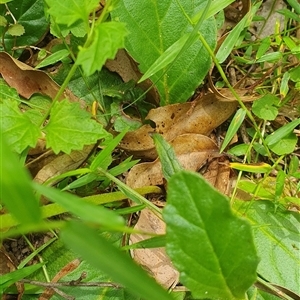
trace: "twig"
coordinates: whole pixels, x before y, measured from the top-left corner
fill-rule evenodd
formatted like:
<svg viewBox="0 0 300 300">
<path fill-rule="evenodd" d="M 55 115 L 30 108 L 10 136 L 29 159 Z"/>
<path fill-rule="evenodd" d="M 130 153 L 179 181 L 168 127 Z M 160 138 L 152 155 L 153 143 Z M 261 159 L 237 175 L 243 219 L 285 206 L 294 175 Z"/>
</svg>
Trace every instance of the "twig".
<svg viewBox="0 0 300 300">
<path fill-rule="evenodd" d="M 73 280 L 68 282 L 58 282 L 54 283 L 48 282 L 44 282 L 26 279 L 23 279 L 18 282 L 31 284 L 33 285 L 45 287 L 49 288 L 53 288 L 53 289 L 66 286 L 72 287 L 76 286 L 85 287 L 110 287 L 118 289 L 123 287 L 122 286 L 116 283 L 110 282 L 81 282 L 77 283 L 77 282 Z"/>
</svg>

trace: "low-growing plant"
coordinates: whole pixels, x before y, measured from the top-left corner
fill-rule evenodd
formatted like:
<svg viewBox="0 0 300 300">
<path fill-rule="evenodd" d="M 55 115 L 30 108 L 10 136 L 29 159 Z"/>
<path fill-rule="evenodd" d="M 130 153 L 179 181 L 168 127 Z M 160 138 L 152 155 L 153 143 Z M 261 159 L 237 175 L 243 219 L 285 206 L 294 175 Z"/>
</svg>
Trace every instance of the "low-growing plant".
<svg viewBox="0 0 300 300">
<path fill-rule="evenodd" d="M 40 23 L 49 25 L 51 34 L 62 42 L 49 54 L 39 47 L 39 69 L 60 62 L 63 67 L 54 77 L 61 85 L 53 99 L 34 94 L 27 101 L 1 79 L 0 84 L 1 145 L 0 149 L 1 165 L 1 203 L 8 212 L 0 216 L 1 240 L 30 233 L 57 230 L 59 236 L 34 253 L 43 257 L 41 263 L 25 267 L 27 260 L 19 265 L 17 269 L 1 276 L 0 295 L 14 291 L 12 284 L 19 282 L 32 284 L 40 282 L 23 278 L 51 278 L 77 255 L 84 261 L 64 278 L 71 286 L 58 286 L 63 297 L 87 298 L 86 286 L 80 286 L 84 278 L 83 272 L 89 269 L 88 280 L 96 282 L 91 294 L 109 299 L 297 299 L 298 228 L 299 215 L 292 210 L 299 206 L 299 159 L 293 152 L 297 144 L 297 136 L 294 131 L 300 124 L 299 118 L 291 118 L 287 124 L 275 129 L 271 125 L 283 107 L 292 100 L 299 87 L 299 64 L 289 65 L 290 56 L 299 58 L 299 48 L 288 29 L 256 44 L 247 40 L 247 31 L 261 3 L 256 3 L 235 27 L 214 54 L 217 39 L 215 14 L 223 15 L 223 9 L 234 1 L 158 1 L 143 3 L 131 0 L 107 0 L 104 6 L 97 1 L 67 0 L 23 1 L 25 6 L 20 10 L 14 1 L 1 1 L 0 8 L 1 49 L 18 58 L 25 47 L 32 47 L 42 37 L 33 31 L 25 12 L 29 2 L 38 8 L 33 15 Z M 237 184 L 230 200 L 212 187 L 199 174 L 183 170 L 171 146 L 157 133 L 153 138 L 167 185 L 167 206 L 162 210 L 145 198 L 145 194 L 158 194 L 163 191 L 156 186 L 131 189 L 119 177 L 138 162 L 130 157 L 118 162 L 113 153 L 127 131 L 140 127 L 149 109 L 154 106 L 186 102 L 202 82 L 212 65 L 212 61 L 220 74 L 219 82 L 228 86 L 240 106 L 232 120 L 220 150 L 244 159 L 230 163 L 231 168 L 240 170 Z M 46 146 L 56 154 L 63 152 L 68 154 L 87 145 L 98 145 L 81 167 L 47 179 L 44 183 L 34 182 L 24 166 L 29 149 L 34 147 L 39 139 L 45 140 Z M 269 83 L 263 75 L 261 82 L 272 84 L 273 90 L 259 89 L 261 97 L 250 106 L 244 103 L 225 75 L 222 64 L 230 54 L 237 64 L 260 64 L 262 72 L 266 72 L 264 63 L 271 62 L 281 67 Z M 165 247 L 168 255 L 180 274 L 180 282 L 187 290 L 182 292 L 162 287 L 128 256 L 126 251 L 135 247 Z M 146 93 L 131 81 L 126 83 L 103 68 L 107 59 L 113 59 L 119 49 L 124 47 L 137 63 L 143 75 L 140 82 L 150 78 L 158 92 L 160 103 L 144 102 Z M 127 225 L 129 214 L 141 211 L 148 208 L 159 218 L 164 220 L 167 227 L 165 235 L 142 232 Z M 251 140 L 235 147 L 227 146 L 246 119 L 250 125 L 247 132 Z M 121 248 L 120 242 L 124 235 L 133 233 L 148 235 L 148 240 Z M 127 121 L 120 108 L 123 104 L 137 107 L 142 121 Z M 64 93 L 67 86 L 91 108 L 91 113 L 82 108 L 79 102 L 70 102 Z M 36 296 L 42 291 L 26 284 L 24 298 Z M 251 201 L 239 200 L 238 189 L 246 193 Z M 297 21 L 297 16 L 282 9 L 281 14 Z M 135 205 L 123 208 L 124 199 L 130 199 Z M 244 171 L 251 180 L 240 179 Z M 107 192 L 109 186 L 120 191 Z M 243 58 L 237 53 L 245 48 Z M 290 6 L 297 11 L 295 3 L 291 1 Z M 271 45 L 275 51 L 266 53 Z M 42 25 L 41 32 L 46 33 L 46 28 Z M 32 35 L 33 39 L 28 40 L 25 35 Z M 57 270 L 50 270 L 55 262 Z M 65 218 L 56 218 L 65 212 Z"/>
</svg>

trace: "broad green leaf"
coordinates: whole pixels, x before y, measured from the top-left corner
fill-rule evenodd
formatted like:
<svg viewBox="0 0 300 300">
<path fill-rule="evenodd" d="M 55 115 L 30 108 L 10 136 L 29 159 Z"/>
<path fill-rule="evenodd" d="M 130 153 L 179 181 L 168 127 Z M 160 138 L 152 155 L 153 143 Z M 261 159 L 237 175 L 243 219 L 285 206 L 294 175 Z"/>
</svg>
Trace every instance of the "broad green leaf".
<svg viewBox="0 0 300 300">
<path fill-rule="evenodd" d="M 2 133 L 5 137 L 11 149 L 16 152 L 20 153 L 28 147 L 35 147 L 38 139 L 41 135 L 40 129 L 24 114 L 20 110 L 18 106 L 18 102 L 12 99 L 9 99 L 9 95 L 1 105 L 0 103 L 0 109 L 1 121 Z"/>
<path fill-rule="evenodd" d="M 197 41 L 199 32 L 200 29 L 204 20 L 207 19 L 206 14 L 212 1 L 207 1 L 206 8 L 202 9 L 203 13 L 199 19 L 192 32 L 184 35 L 167 49 L 149 68 L 139 81 L 140 82 L 146 79 L 155 74 L 155 73 L 168 66 L 169 67 L 164 70 L 169 71 L 167 69 L 173 65 L 167 66 L 171 63 L 177 59 L 183 53 L 188 50 L 189 47 Z M 183 12 L 185 10 L 177 0 L 177 3 Z M 184 17 L 188 18 L 187 16 Z"/>
<path fill-rule="evenodd" d="M 17 220 L 24 225 L 27 225 L 40 223 L 41 219 L 41 215 L 38 201 L 31 187 L 31 179 L 28 172 L 22 167 L 20 162 L 13 152 L 12 154 L 9 146 L 6 142 L 4 136 L 0 140 L 1 141 L 0 150 L 1 167 L 0 174 L 1 197 L 1 201 Z M 1 126 L 0 128 L 0 135 L 2 136 Z"/>
<path fill-rule="evenodd" d="M 283 138 L 288 135 L 292 133 L 295 127 L 296 128 L 300 123 L 300 119 L 296 119 L 281 127 L 267 137 L 265 141 L 266 141 L 267 145 L 270 146 L 278 142 Z"/>
<path fill-rule="evenodd" d="M 246 290 L 256 281 L 256 270 L 258 262 L 250 225 L 245 221 L 233 215 L 227 198 L 214 189 L 201 177 L 197 174 L 186 171 L 181 171 L 173 176 L 168 183 L 167 205 L 163 211 L 163 215 L 167 225 L 167 252 L 173 263 L 180 273 L 180 281 L 191 290 L 194 297 L 198 299 L 242 299 Z"/>
<path fill-rule="evenodd" d="M 81 65 L 84 72 L 86 76 L 91 76 L 96 70 L 101 70 L 104 64 L 107 59 L 113 59 L 119 49 L 124 47 L 124 41 L 127 31 L 124 24 L 116 22 L 105 22 L 107 23 L 102 23 L 95 26 L 94 31 L 92 42 L 89 46 L 85 47 L 79 47 L 79 51 L 77 59 L 75 64 Z"/>
<path fill-rule="evenodd" d="M 117 20 L 125 23 L 130 31 L 130 34 L 126 37 L 125 46 L 130 55 L 139 63 L 139 67 L 142 73 L 145 73 L 164 52 L 175 43 L 179 43 L 170 50 L 178 51 L 177 47 L 181 47 L 185 38 L 183 36 L 192 32 L 193 28 L 187 17 L 191 18 L 198 12 L 204 9 L 206 3 L 202 0 L 190 1 L 180 1 L 180 6 L 176 0 L 158 1 L 159 0 L 145 2 L 130 0 L 120 0 L 112 14 L 113 20 Z M 211 65 L 211 59 L 201 42 L 197 40 L 185 51 L 176 60 L 169 69 L 168 65 L 149 78 L 155 83 L 161 98 L 161 105 L 184 102 L 190 97 L 206 75 Z M 211 49 L 215 49 L 216 39 L 216 25 L 214 19 L 211 18 L 204 21 L 200 29 L 201 33 L 207 42 Z"/>
<path fill-rule="evenodd" d="M 69 55 L 69 51 L 66 49 L 62 49 L 52 54 L 46 58 L 40 63 L 36 66 L 37 69 L 40 68 L 56 63 L 67 57 Z"/>
<path fill-rule="evenodd" d="M 99 2 L 98 0 L 66 0 L 62 1 L 58 0 L 45 0 L 49 8 L 48 12 L 54 19 L 56 23 L 61 24 L 65 24 L 69 26 L 75 23 L 79 20 L 83 20 L 86 24 L 88 22 L 88 18 L 91 12 L 98 6 Z"/>
<path fill-rule="evenodd" d="M 269 145 L 270 150 L 276 154 L 278 155 L 282 155 L 291 153 L 294 151 L 298 141 L 298 139 L 295 133 L 291 132 L 291 133 L 285 136 L 277 142 L 273 144 Z"/>
<path fill-rule="evenodd" d="M 110 242 L 100 235 L 95 231 L 83 224 L 73 222 L 69 222 L 66 228 L 62 229 L 61 236 L 66 245 L 79 254 L 94 267 L 100 269 L 111 277 L 113 281 L 121 284 L 130 290 L 133 294 L 141 297 L 146 300 L 160 299 L 161 300 L 172 300 L 172 296 L 166 292 L 161 286 L 157 284 L 153 278 L 149 277 L 147 273 L 139 266 L 134 263 L 130 257 L 118 249 Z"/>
<path fill-rule="evenodd" d="M 277 96 L 270 94 L 266 94 L 254 102 L 252 106 L 252 110 L 255 115 L 260 118 L 264 120 L 274 120 L 278 114 L 278 110 L 276 106 L 278 106 L 280 102 L 280 100 Z"/>
<path fill-rule="evenodd" d="M 73 150 L 78 150 L 82 149 L 84 145 L 89 145 L 97 142 L 97 140 L 108 137 L 110 135 L 103 129 L 102 125 L 91 119 L 91 115 L 87 112 L 80 108 L 79 103 L 70 103 L 67 99 L 59 102 L 54 103 L 50 113 L 50 120 L 43 130 L 46 134 L 47 147 L 51 147 L 55 153 L 62 151 L 69 154 Z"/>
<path fill-rule="evenodd" d="M 124 219 L 112 211 L 101 206 L 97 206 L 93 204 L 84 201 L 80 198 L 66 192 L 62 192 L 57 189 L 52 188 L 36 184 L 34 184 L 34 188 L 40 193 L 46 197 L 50 200 L 59 204 L 70 212 L 84 220 L 89 222 L 93 222 L 101 225 L 107 228 L 116 229 L 124 227 Z"/>
<path fill-rule="evenodd" d="M 0 296 L 2 296 L 4 291 L 10 286 L 16 282 L 27 277 L 28 276 L 39 269 L 44 265 L 40 263 L 41 264 L 34 264 L 34 265 L 23 268 L 22 269 L 13 271 L 7 274 L 1 274 L 0 292 Z"/>
<path fill-rule="evenodd" d="M 10 52 L 13 47 L 26 46 L 31 45 L 35 45 L 41 39 L 48 29 L 49 24 L 45 17 L 44 8 L 44 0 L 15 0 L 7 3 L 8 8 L 16 20 L 18 24 L 24 27 L 25 33 L 20 36 L 13 36 L 7 33 L 4 36 L 4 42 L 6 51 Z M 4 5 L 0 5 L 0 15 L 6 15 L 6 9 Z M 10 24 L 14 24 L 14 21 L 9 14 L 6 17 Z M 18 50 L 14 53 L 20 54 L 23 50 Z M 0 46 L 0 50 L 3 50 L 2 46 Z"/>
<path fill-rule="evenodd" d="M 232 120 L 230 124 L 223 142 L 222 146 L 220 150 L 220 153 L 222 153 L 234 136 L 242 123 L 243 122 L 246 115 L 246 110 L 243 110 L 241 107 L 236 113 Z"/>
<path fill-rule="evenodd" d="M 177 159 L 175 152 L 171 145 L 167 143 L 161 135 L 157 134 L 153 134 L 153 138 L 156 149 L 161 162 L 163 174 L 165 179 L 169 180 L 173 174 L 183 169 Z"/>
<path fill-rule="evenodd" d="M 235 201 L 234 207 L 240 215 L 246 217 L 253 227 L 254 239 L 260 260 L 257 271 L 265 279 L 271 283 L 279 285 L 291 290 L 297 294 L 299 291 L 299 282 L 300 278 L 299 267 L 300 263 L 299 252 L 300 236 L 299 232 L 300 224 L 300 215 L 296 212 L 286 211 L 276 207 L 271 201 L 254 201 L 250 203 L 242 201 Z"/>
</svg>

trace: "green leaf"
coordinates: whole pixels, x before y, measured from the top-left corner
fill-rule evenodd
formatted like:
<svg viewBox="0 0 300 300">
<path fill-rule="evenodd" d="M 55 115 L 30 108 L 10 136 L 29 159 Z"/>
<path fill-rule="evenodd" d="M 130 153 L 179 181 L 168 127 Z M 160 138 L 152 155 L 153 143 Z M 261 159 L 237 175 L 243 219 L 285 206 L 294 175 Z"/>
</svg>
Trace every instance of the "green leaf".
<svg viewBox="0 0 300 300">
<path fill-rule="evenodd" d="M 94 267 L 103 271 L 111 277 L 113 281 L 115 281 L 123 285 L 127 288 L 134 294 L 139 296 L 146 300 L 151 300 L 155 299 L 164 300 L 172 300 L 173 298 L 161 286 L 157 284 L 153 278 L 149 277 L 147 273 L 139 266 L 134 263 L 130 257 L 123 253 L 95 231 L 83 224 L 73 222 L 69 222 L 66 228 L 62 230 L 61 235 L 62 239 L 67 245 L 81 256 Z"/>
<path fill-rule="evenodd" d="M 278 106 L 280 102 L 280 99 L 274 95 L 270 94 L 266 94 L 254 102 L 252 106 L 252 110 L 255 115 L 260 118 L 264 120 L 274 120 L 278 114 L 278 110 L 276 106 Z"/>
<path fill-rule="evenodd" d="M 57 189 L 52 188 L 36 184 L 34 184 L 34 188 L 40 193 L 45 196 L 52 201 L 57 203 L 75 215 L 86 221 L 95 223 L 110 229 L 119 229 L 124 227 L 124 219 L 120 216 L 112 211 L 101 206 L 97 206 L 93 204 L 84 201 L 80 198 L 66 192 L 62 192 Z"/>
<path fill-rule="evenodd" d="M 234 207 L 239 214 L 247 218 L 253 227 L 254 239 L 260 260 L 257 271 L 265 279 L 273 284 L 279 285 L 291 290 L 297 294 L 299 291 L 299 282 L 300 278 L 299 267 L 300 262 L 299 253 L 300 236 L 299 232 L 300 224 L 300 215 L 296 212 L 292 212 L 275 208 L 275 205 L 269 201 L 254 201 L 250 203 L 243 201 L 235 201 Z"/>
<path fill-rule="evenodd" d="M 22 279 L 23 279 L 39 269 L 44 265 L 40 263 L 41 264 L 37 264 L 30 266 L 24 268 L 19 270 L 16 270 L 7 274 L 1 274 L 0 293 L 0 297 L 4 291 L 10 286 L 16 282 Z"/>
<path fill-rule="evenodd" d="M 59 102 L 54 103 L 50 113 L 50 120 L 43 130 L 46 134 L 47 147 L 51 147 L 55 153 L 62 151 L 69 154 L 73 150 L 78 150 L 82 149 L 84 145 L 89 145 L 97 142 L 97 140 L 108 137 L 110 135 L 103 129 L 102 125 L 91 119 L 91 115 L 87 112 L 81 109 L 79 103 L 70 103 L 67 99 Z"/>
<path fill-rule="evenodd" d="M 24 29 L 23 25 L 17 23 L 15 24 L 14 24 L 10 26 L 9 27 L 7 31 L 7 33 L 13 36 L 20 36 L 24 34 L 25 33 L 25 29 Z"/>
<path fill-rule="evenodd" d="M 123 138 L 126 133 L 126 130 L 125 130 L 117 136 L 112 140 L 109 143 L 103 150 L 99 152 L 99 154 L 95 157 L 90 166 L 90 168 L 93 172 L 94 171 L 99 167 L 104 168 L 102 169 L 107 169 L 110 164 L 111 164 L 112 160 L 112 153 L 114 150 L 118 145 Z"/>
<path fill-rule="evenodd" d="M 220 62 L 218 63 L 223 63 L 229 55 L 236 44 L 239 40 L 240 35 L 242 31 L 243 31 L 245 27 L 249 26 L 250 23 L 258 8 L 260 4 L 261 3 L 257 3 L 259 4 L 253 5 L 251 9 L 233 29 L 222 43 L 216 55 L 216 59 Z"/>
<path fill-rule="evenodd" d="M 0 175 L 1 197 L 1 202 L 3 202 L 8 210 L 12 213 L 17 220 L 24 225 L 28 225 L 40 223 L 41 219 L 41 215 L 38 201 L 31 187 L 31 179 L 29 173 L 22 167 L 20 162 L 17 158 L 14 153 L 11 152 L 10 147 L 6 142 L 4 136 L 0 140 L 1 141 L 0 150 L 1 168 Z M 0 130 L 0 135 L 2 135 L 2 130 Z"/>
<path fill-rule="evenodd" d="M 37 69 L 40 68 L 56 63 L 67 57 L 69 55 L 69 51 L 66 49 L 62 49 L 52 54 L 46 58 L 40 63 L 36 66 Z"/>
<path fill-rule="evenodd" d="M 164 210 L 163 215 L 167 225 L 167 252 L 176 268 L 181 272 L 180 281 L 191 290 L 194 297 L 202 299 L 242 299 L 246 290 L 256 281 L 256 269 L 258 262 L 250 225 L 245 221 L 233 215 L 227 198 L 214 189 L 201 177 L 197 174 L 186 171 L 181 171 L 173 176 L 169 181 L 168 188 L 167 204 Z"/>
<path fill-rule="evenodd" d="M 269 145 L 270 150 L 276 154 L 278 155 L 282 155 L 291 153 L 294 151 L 298 141 L 297 135 L 292 132 L 291 133 L 285 136 L 274 144 Z"/>
<path fill-rule="evenodd" d="M 157 134 L 153 134 L 153 138 L 156 149 L 161 162 L 163 174 L 165 179 L 168 180 L 172 177 L 171 176 L 183 169 L 177 159 L 175 152 L 171 145 L 168 144 L 161 135 Z"/>
<path fill-rule="evenodd" d="M 13 1 L 7 4 L 10 11 L 16 20 L 18 24 L 24 27 L 25 33 L 20 36 L 13 36 L 8 33 L 4 34 L 4 42 L 6 49 L 9 53 L 13 47 L 25 46 L 32 45 L 36 45 L 37 42 L 40 41 L 48 29 L 49 24 L 45 17 L 44 8 L 44 0 L 16 0 L 18 1 Z M 0 5 L 0 15 L 6 15 L 6 9 L 4 5 Z M 6 19 L 12 24 L 14 21 L 9 14 Z M 18 50 L 13 53 L 19 54 L 24 50 Z M 0 50 L 3 49 L 0 45 Z"/>
<path fill-rule="evenodd" d="M 78 58 L 77 56 L 76 64 L 81 65 L 84 72 L 86 76 L 90 76 L 96 71 L 101 69 L 107 59 L 113 59 L 117 52 L 117 50 L 124 47 L 124 41 L 127 31 L 124 24 L 115 22 L 107 22 L 98 24 L 94 29 L 94 34 L 92 39 L 92 43 L 86 48 L 80 47 L 79 48 Z"/>
<path fill-rule="evenodd" d="M 266 141 L 267 145 L 271 146 L 272 145 L 278 142 L 283 138 L 288 135 L 289 135 L 294 131 L 292 130 L 300 124 L 300 119 L 296 119 L 281 127 L 267 137 L 265 141 Z"/>
<path fill-rule="evenodd" d="M 0 26 L 1 26 L 5 27 L 7 24 L 7 19 L 3 16 L 0 15 Z"/>
<path fill-rule="evenodd" d="M 232 120 L 230 124 L 223 142 L 222 146 L 220 150 L 220 153 L 222 153 L 234 136 L 242 123 L 243 122 L 246 115 L 246 110 L 243 110 L 241 107 L 236 113 Z"/>
<path fill-rule="evenodd" d="M 65 24 L 69 26 L 75 23 L 79 20 L 83 20 L 87 24 L 90 13 L 98 6 L 99 2 L 98 0 L 66 0 L 62 1 L 58 0 L 45 0 L 49 7 L 48 12 L 54 19 L 56 23 L 61 24 Z"/>
<path fill-rule="evenodd" d="M 271 52 L 273 53 L 268 53 L 264 55 L 257 60 L 256 59 L 256 63 L 265 62 L 275 62 L 279 61 L 282 57 L 282 53 L 280 52 Z"/>
<path fill-rule="evenodd" d="M 20 110 L 18 106 L 18 102 L 9 98 L 9 94 L 8 96 L 0 106 L 1 124 L 2 129 L 2 133 L 5 137 L 12 150 L 18 153 L 20 153 L 28 147 L 35 147 L 38 139 L 41 135 L 40 129 L 24 114 Z"/>
<path fill-rule="evenodd" d="M 187 17 L 192 18 L 196 12 L 203 11 L 205 6 L 202 0 L 190 1 L 180 1 L 180 6 L 176 0 L 158 1 L 159 0 L 145 2 L 130 0 L 120 0 L 112 14 L 113 20 L 117 20 L 125 23 L 130 30 L 130 34 L 126 38 L 125 46 L 130 55 L 139 63 L 139 67 L 142 73 L 145 73 L 154 63 L 170 46 L 172 51 L 165 57 L 171 61 L 175 55 L 171 53 L 173 50 L 178 52 L 180 47 L 184 44 L 186 38 L 182 37 L 187 34 L 191 34 L 193 27 Z M 190 97 L 206 75 L 211 65 L 211 58 L 200 41 L 196 40 L 192 45 L 177 58 L 170 68 L 166 66 L 151 77 L 157 88 L 161 98 L 161 105 L 184 102 Z M 201 33 L 211 48 L 214 49 L 216 44 L 216 26 L 214 18 L 211 18 L 204 21 L 200 29 Z"/>
</svg>

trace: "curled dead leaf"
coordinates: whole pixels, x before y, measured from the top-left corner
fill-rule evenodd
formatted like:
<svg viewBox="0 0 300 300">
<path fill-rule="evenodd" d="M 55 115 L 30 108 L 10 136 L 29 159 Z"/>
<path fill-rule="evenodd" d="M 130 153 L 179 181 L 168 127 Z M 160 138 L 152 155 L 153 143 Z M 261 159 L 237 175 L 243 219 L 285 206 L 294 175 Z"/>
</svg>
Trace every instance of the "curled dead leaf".
<svg viewBox="0 0 300 300">
<path fill-rule="evenodd" d="M 29 66 L 14 58 L 7 53 L 3 52 L 0 52 L 0 72 L 5 81 L 12 87 L 16 89 L 19 94 L 27 99 L 29 99 L 34 93 L 38 93 L 46 95 L 53 99 L 56 95 L 60 88 L 45 72 L 35 69 Z M 83 105 L 77 97 L 72 94 L 69 90 L 66 90 L 60 98 L 61 99 L 67 98 L 72 101 L 78 101 Z"/>
<path fill-rule="evenodd" d="M 155 159 L 157 156 L 153 141 L 149 134 L 150 133 L 157 133 L 162 134 L 166 141 L 171 141 L 176 137 L 183 134 L 192 133 L 207 135 L 215 128 L 217 127 L 230 117 L 237 107 L 237 102 L 222 102 L 213 94 L 209 94 L 192 102 L 170 105 L 150 110 L 150 111 L 146 119 L 154 122 L 155 126 L 151 127 L 148 123 L 137 130 L 127 133 L 120 144 L 121 148 L 137 156 L 143 157 L 151 159 Z"/>
</svg>

